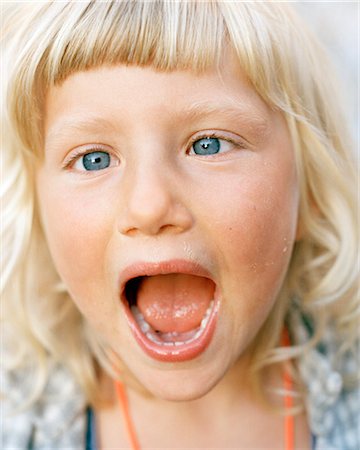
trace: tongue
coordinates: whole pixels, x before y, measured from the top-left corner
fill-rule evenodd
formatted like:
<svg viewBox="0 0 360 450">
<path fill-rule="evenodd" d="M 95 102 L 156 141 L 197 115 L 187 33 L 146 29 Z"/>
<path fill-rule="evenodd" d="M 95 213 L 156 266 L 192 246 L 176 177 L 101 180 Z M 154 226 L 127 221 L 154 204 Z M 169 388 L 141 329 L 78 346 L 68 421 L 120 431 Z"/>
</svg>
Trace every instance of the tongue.
<svg viewBox="0 0 360 450">
<path fill-rule="evenodd" d="M 154 329 L 164 333 L 171 332 L 183 333 L 189 331 L 198 327 L 213 297 L 215 287 L 213 282 L 207 278 L 183 274 L 168 274 L 143 278 L 138 290 L 137 297 L 137 305 L 146 320 Z"/>
</svg>

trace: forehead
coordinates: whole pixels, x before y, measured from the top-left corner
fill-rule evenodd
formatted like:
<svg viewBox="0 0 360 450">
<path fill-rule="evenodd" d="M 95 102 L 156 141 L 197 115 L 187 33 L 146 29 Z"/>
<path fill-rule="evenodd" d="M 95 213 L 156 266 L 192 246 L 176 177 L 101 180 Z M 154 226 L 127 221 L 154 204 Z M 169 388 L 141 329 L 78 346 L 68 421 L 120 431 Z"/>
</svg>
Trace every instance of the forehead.
<svg viewBox="0 0 360 450">
<path fill-rule="evenodd" d="M 139 121 L 151 112 L 153 118 L 165 117 L 181 124 L 182 120 L 193 121 L 220 115 L 224 118 L 237 118 L 242 121 L 251 120 L 258 133 L 263 134 L 268 127 L 272 111 L 258 95 L 242 71 L 234 56 L 229 51 L 223 58 L 220 67 L 208 69 L 200 74 L 187 70 L 161 71 L 148 67 L 118 65 L 111 67 L 103 67 L 71 75 L 62 83 L 49 89 L 46 98 L 46 115 L 45 128 L 48 141 L 67 130 L 91 130 L 111 128 L 114 124 L 114 113 L 125 122 L 135 115 Z M 126 111 L 123 107 L 126 102 Z"/>
</svg>

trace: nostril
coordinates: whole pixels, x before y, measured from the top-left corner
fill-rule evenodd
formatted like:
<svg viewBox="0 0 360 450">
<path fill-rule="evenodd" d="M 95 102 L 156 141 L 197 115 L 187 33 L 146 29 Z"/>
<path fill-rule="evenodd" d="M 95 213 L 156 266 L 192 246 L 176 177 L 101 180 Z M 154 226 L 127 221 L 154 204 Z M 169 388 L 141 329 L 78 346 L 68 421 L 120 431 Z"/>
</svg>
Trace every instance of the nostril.
<svg viewBox="0 0 360 450">
<path fill-rule="evenodd" d="M 137 228 L 133 227 L 131 228 L 130 228 L 124 231 L 124 234 L 126 234 L 130 237 L 135 237 L 139 234 L 139 230 Z"/>
<path fill-rule="evenodd" d="M 168 232 L 167 231 L 171 232 L 175 231 L 176 232 L 181 232 L 182 230 L 182 228 L 178 226 L 170 224 L 166 224 L 162 226 L 161 226 L 159 230 L 159 232 L 164 233 Z"/>
</svg>

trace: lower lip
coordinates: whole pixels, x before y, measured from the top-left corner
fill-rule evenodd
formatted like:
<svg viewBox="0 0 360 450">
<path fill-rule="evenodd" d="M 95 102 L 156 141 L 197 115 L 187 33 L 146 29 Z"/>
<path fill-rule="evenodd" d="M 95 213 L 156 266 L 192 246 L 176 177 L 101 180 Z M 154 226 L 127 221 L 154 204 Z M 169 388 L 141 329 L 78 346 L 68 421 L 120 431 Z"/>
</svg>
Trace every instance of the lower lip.
<svg viewBox="0 0 360 450">
<path fill-rule="evenodd" d="M 202 354 L 207 348 L 211 342 L 216 327 L 219 309 L 219 299 L 215 296 L 213 308 L 207 324 L 200 336 L 196 339 L 194 341 L 173 347 L 169 347 L 157 344 L 146 337 L 140 329 L 132 314 L 126 300 L 125 303 L 125 312 L 128 323 L 136 341 L 140 347 L 147 355 L 156 360 L 164 362 L 182 362 L 191 360 Z"/>
</svg>

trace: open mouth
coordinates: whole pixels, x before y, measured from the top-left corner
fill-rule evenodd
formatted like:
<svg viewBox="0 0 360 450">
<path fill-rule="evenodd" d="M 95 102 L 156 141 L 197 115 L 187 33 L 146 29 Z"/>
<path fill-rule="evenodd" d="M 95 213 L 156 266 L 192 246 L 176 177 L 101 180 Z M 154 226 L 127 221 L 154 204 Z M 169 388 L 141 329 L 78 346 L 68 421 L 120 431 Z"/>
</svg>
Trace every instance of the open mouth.
<svg viewBox="0 0 360 450">
<path fill-rule="evenodd" d="M 215 328 L 219 301 L 216 300 L 216 285 L 210 278 L 186 273 L 171 272 L 151 275 L 141 275 L 128 279 L 124 285 L 121 297 L 124 304 L 129 326 L 141 348 L 150 356 L 158 360 L 172 362 L 189 360 L 195 358 L 206 349 L 210 342 Z"/>
</svg>

